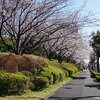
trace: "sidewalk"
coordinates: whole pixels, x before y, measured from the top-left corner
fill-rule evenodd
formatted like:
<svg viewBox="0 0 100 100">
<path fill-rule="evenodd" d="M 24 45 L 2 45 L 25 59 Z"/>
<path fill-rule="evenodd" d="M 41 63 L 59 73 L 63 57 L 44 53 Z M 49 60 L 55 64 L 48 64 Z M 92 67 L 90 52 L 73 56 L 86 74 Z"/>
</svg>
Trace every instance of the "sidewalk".
<svg viewBox="0 0 100 100">
<path fill-rule="evenodd" d="M 59 88 L 53 95 L 48 98 L 48 100 L 100 100 L 100 88 L 99 90 L 100 86 L 100 82 L 96 82 L 95 79 L 94 79 L 90 77 L 90 73 L 87 69 L 87 71 L 83 72 L 68 83 Z"/>
</svg>

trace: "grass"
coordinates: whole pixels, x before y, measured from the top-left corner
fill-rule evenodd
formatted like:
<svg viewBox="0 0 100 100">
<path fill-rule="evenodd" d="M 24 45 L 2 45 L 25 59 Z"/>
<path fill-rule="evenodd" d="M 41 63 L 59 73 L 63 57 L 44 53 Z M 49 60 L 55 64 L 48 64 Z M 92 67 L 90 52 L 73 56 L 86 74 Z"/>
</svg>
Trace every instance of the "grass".
<svg viewBox="0 0 100 100">
<path fill-rule="evenodd" d="M 41 91 L 32 92 L 30 91 L 22 95 L 14 96 L 15 95 L 11 96 L 1 97 L 0 100 L 42 100 L 43 97 L 45 100 L 47 100 L 45 99 L 49 96 L 55 91 L 62 85 L 69 82 L 71 79 L 70 77 L 67 77 L 64 81 L 51 85 L 47 88 Z M 80 72 L 77 73 L 72 76 L 75 76 L 79 74 Z"/>
</svg>

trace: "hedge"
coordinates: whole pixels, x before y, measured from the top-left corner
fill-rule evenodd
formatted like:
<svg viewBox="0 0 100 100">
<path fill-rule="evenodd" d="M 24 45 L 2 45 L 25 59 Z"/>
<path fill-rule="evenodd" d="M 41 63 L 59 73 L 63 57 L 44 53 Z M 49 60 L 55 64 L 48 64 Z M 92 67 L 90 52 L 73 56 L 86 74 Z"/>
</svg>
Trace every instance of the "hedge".
<svg viewBox="0 0 100 100">
<path fill-rule="evenodd" d="M 53 76 L 53 83 L 56 83 L 60 81 L 64 80 L 65 76 L 65 75 L 64 71 L 60 68 L 58 67 L 54 67 L 49 65 L 49 67 L 46 67 L 45 66 L 44 71 L 51 73 Z"/>
<path fill-rule="evenodd" d="M 22 74 L 21 73 L 19 74 L 20 73 L 14 74 L 13 74 L 6 72 L 0 71 L 0 95 L 10 94 L 15 93 L 21 93 L 25 92 L 25 89 L 26 91 L 29 87 L 29 78 L 28 78 Z"/>
<path fill-rule="evenodd" d="M 96 79 L 99 83 L 100 81 L 100 75 L 96 75 Z"/>
<path fill-rule="evenodd" d="M 69 76 L 73 76 L 71 75 L 79 71 L 78 70 L 78 69 L 75 64 L 66 63 L 62 63 L 62 69 L 64 69 L 64 71 L 66 74 L 65 70 L 68 71 L 69 75 Z"/>
<path fill-rule="evenodd" d="M 95 71 L 91 70 L 90 73 L 91 71 L 91 76 L 92 78 L 96 78 L 96 74 L 98 76 L 100 76 L 100 73 L 99 73 Z"/>
<path fill-rule="evenodd" d="M 44 71 L 42 72 L 41 72 L 40 76 L 47 77 L 49 80 L 49 84 L 53 84 L 53 75 L 49 72 Z"/>
<path fill-rule="evenodd" d="M 64 69 L 63 70 L 64 72 L 66 77 L 69 77 L 69 71 Z"/>
<path fill-rule="evenodd" d="M 36 77 L 33 82 L 34 86 L 34 90 L 41 90 L 49 86 L 49 82 L 48 78 L 40 76 L 36 76 Z"/>
<path fill-rule="evenodd" d="M 21 73 L 22 73 L 31 80 L 33 80 L 34 79 L 33 74 L 29 71 L 21 71 Z"/>
</svg>

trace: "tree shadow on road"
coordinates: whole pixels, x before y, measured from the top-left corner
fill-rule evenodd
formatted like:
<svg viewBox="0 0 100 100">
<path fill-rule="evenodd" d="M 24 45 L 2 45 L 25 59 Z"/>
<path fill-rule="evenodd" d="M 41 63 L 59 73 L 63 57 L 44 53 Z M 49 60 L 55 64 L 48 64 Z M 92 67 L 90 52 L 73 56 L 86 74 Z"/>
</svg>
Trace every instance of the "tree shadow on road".
<svg viewBox="0 0 100 100">
<path fill-rule="evenodd" d="M 49 97 L 48 100 L 82 100 L 82 99 L 87 100 L 90 99 L 88 100 L 92 99 L 92 100 L 98 97 L 99 98 L 100 98 L 100 96 L 87 96 L 83 97 Z M 99 100 L 100 100 L 100 99 L 99 99 Z"/>
<path fill-rule="evenodd" d="M 86 77 L 70 77 L 74 79 L 79 79 L 79 80 L 88 78 Z"/>
<path fill-rule="evenodd" d="M 100 84 L 88 84 L 90 85 L 85 85 L 85 87 L 96 88 L 100 89 Z"/>
</svg>

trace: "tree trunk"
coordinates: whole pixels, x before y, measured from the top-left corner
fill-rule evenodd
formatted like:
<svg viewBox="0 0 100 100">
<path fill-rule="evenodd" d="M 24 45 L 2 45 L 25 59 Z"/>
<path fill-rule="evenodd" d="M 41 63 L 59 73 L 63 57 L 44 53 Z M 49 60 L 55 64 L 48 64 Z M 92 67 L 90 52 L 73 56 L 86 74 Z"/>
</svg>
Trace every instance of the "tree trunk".
<svg viewBox="0 0 100 100">
<path fill-rule="evenodd" d="M 63 60 L 62 59 L 58 59 L 58 63 L 62 63 Z"/>
<path fill-rule="evenodd" d="M 99 72 L 99 57 L 97 57 L 97 72 Z"/>
<path fill-rule="evenodd" d="M 92 70 L 94 70 L 94 63 L 92 63 Z"/>
<path fill-rule="evenodd" d="M 58 63 L 62 63 L 63 59 L 59 54 L 57 59 L 58 61 Z"/>
</svg>

